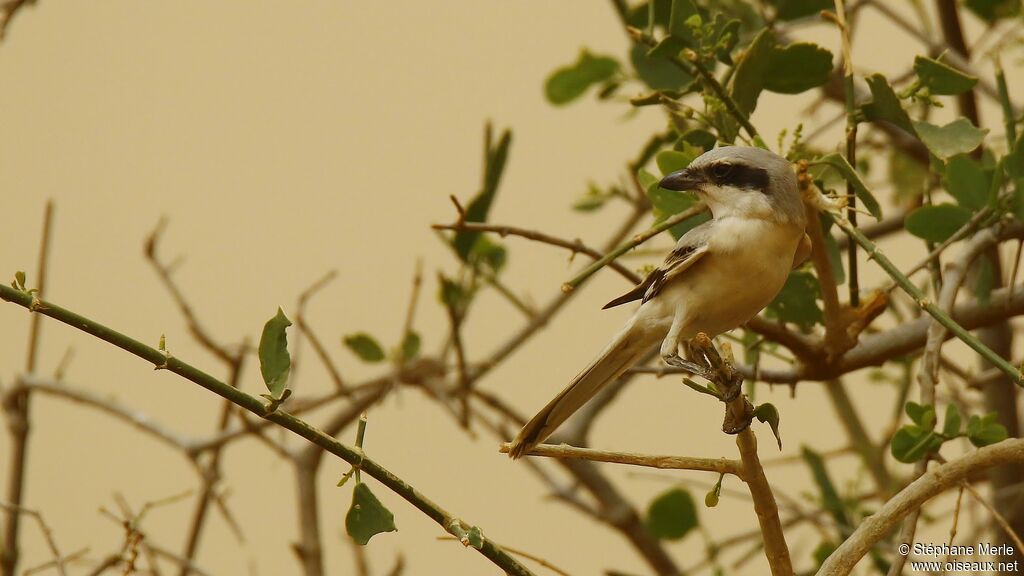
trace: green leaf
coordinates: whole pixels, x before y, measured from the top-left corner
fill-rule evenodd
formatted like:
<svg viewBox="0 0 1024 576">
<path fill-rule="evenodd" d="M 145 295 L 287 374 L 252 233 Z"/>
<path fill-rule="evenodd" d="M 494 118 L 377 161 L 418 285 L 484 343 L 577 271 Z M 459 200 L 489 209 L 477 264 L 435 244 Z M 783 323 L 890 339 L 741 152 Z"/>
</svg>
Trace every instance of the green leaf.
<svg viewBox="0 0 1024 576">
<path fill-rule="evenodd" d="M 638 181 L 645 191 L 652 204 L 655 223 L 661 222 L 667 218 L 690 208 L 697 202 L 696 198 L 690 194 L 663 189 L 658 186 L 659 179 L 645 170 L 641 168 L 638 172 Z M 664 151 L 658 154 L 657 161 L 661 170 L 670 169 L 674 170 L 677 165 L 684 167 L 700 153 L 699 149 L 692 147 L 687 152 L 671 151 Z M 711 216 L 705 213 L 685 220 L 669 229 L 670 234 L 677 239 L 694 227 L 708 220 Z"/>
<path fill-rule="evenodd" d="M 1005 159 L 1005 166 L 1007 173 L 1011 178 L 1016 179 L 1024 177 L 1024 131 L 1021 131 L 1018 135 L 1015 143 L 1012 149 Z"/>
<path fill-rule="evenodd" d="M 663 150 L 656 155 L 656 163 L 664 176 L 686 168 L 694 159 L 702 153 L 702 150 L 694 146 L 688 146 L 684 145 L 684 150 Z"/>
<path fill-rule="evenodd" d="M 829 475 L 823 459 L 818 453 L 804 446 L 802 452 L 802 457 L 810 469 L 815 482 L 820 492 L 825 509 L 829 511 L 837 525 L 841 527 L 849 527 L 850 523 L 843 503 Z"/>
<path fill-rule="evenodd" d="M 987 197 L 991 186 L 991 174 L 984 171 L 979 163 L 967 155 L 961 154 L 952 157 L 947 161 L 943 175 L 943 179 L 946 190 L 956 199 L 959 205 L 969 209 L 973 212 L 985 206 Z"/>
<path fill-rule="evenodd" d="M 667 218 L 690 208 L 696 203 L 696 199 L 686 194 L 675 191 L 667 191 L 656 186 L 649 190 L 648 196 L 652 202 L 655 224 L 662 222 Z M 704 213 L 685 220 L 670 228 L 669 232 L 673 238 L 677 240 L 684 234 L 696 226 L 709 220 L 711 215 Z"/>
<path fill-rule="evenodd" d="M 26 272 L 18 270 L 15 274 L 15 280 L 16 288 L 20 290 L 24 290 L 26 282 Z"/>
<path fill-rule="evenodd" d="M 480 235 L 476 240 L 470 252 L 470 261 L 477 264 L 485 266 L 495 274 L 499 273 L 504 267 L 507 261 L 507 251 L 503 245 L 485 235 Z"/>
<path fill-rule="evenodd" d="M 666 540 L 678 540 L 682 538 L 698 525 L 697 510 L 693 499 L 689 492 L 681 488 L 673 488 L 658 496 L 650 505 L 647 512 L 646 525 L 648 529 L 656 538 Z"/>
<path fill-rule="evenodd" d="M 712 508 L 716 507 L 720 500 L 720 496 L 722 488 L 722 483 L 724 478 L 724 474 L 720 474 L 717 482 L 705 496 L 705 507 Z"/>
<path fill-rule="evenodd" d="M 627 18 L 628 24 L 642 30 L 649 27 L 650 10 L 650 6 L 648 2 L 642 2 L 634 5 Z M 654 24 L 667 30 L 671 8 L 671 4 L 672 0 L 653 0 L 654 16 Z"/>
<path fill-rule="evenodd" d="M 744 353 L 744 361 L 747 365 L 752 366 L 759 364 L 762 348 L 766 348 L 771 344 L 762 339 L 760 335 L 750 330 L 744 330 L 741 337 L 741 342 Z"/>
<path fill-rule="evenodd" d="M 812 16 L 817 16 L 821 11 L 826 10 L 834 11 L 834 0 L 768 0 L 768 3 L 776 7 L 776 17 L 781 20 L 789 21 Z"/>
<path fill-rule="evenodd" d="M 397 530 L 392 512 L 381 503 L 365 483 L 357 483 L 354 488 L 352 503 L 345 519 L 346 530 L 356 543 L 365 546 L 374 535 Z"/>
<path fill-rule="evenodd" d="M 581 212 L 591 212 L 602 208 L 613 195 L 612 193 L 603 191 L 595 183 L 590 183 L 586 193 L 575 201 L 572 206 L 573 210 Z"/>
<path fill-rule="evenodd" d="M 588 195 L 584 195 L 572 203 L 572 209 L 579 212 L 593 212 L 598 210 L 604 206 L 607 201 L 608 197 L 604 197 Z"/>
<path fill-rule="evenodd" d="M 586 92 L 588 88 L 612 78 L 619 71 L 619 64 L 615 59 L 607 56 L 594 56 L 586 49 L 582 49 L 575 63 L 556 69 L 547 79 L 545 85 L 545 94 L 549 102 L 555 105 L 564 105 L 578 98 Z"/>
<path fill-rule="evenodd" d="M 698 147 L 704 152 L 711 150 L 715 146 L 717 139 L 715 135 L 708 131 L 699 128 L 688 131 L 678 139 L 673 149 L 682 151 L 686 150 L 688 145 Z"/>
<path fill-rule="evenodd" d="M 812 556 L 815 562 L 815 566 L 820 567 L 825 561 L 836 549 L 836 545 L 829 541 L 823 541 L 814 549 Z"/>
<path fill-rule="evenodd" d="M 881 206 L 853 168 L 845 158 L 837 153 L 831 153 L 812 161 L 812 164 L 825 164 L 834 167 L 844 179 L 853 186 L 854 191 L 857 197 L 872 216 L 879 220 L 882 220 L 882 215 Z"/>
<path fill-rule="evenodd" d="M 961 424 L 961 415 L 957 406 L 951 403 L 947 405 L 943 425 L 943 435 L 950 438 L 957 436 L 960 432 Z"/>
<path fill-rule="evenodd" d="M 806 332 L 822 321 L 822 311 L 818 304 L 820 297 L 820 287 L 816 279 L 810 271 L 799 269 L 791 272 L 783 288 L 766 310 L 769 316 L 785 322 L 794 323 Z"/>
<path fill-rule="evenodd" d="M 764 76 L 772 60 L 775 41 L 773 33 L 766 27 L 752 41 L 737 64 L 735 70 L 732 87 L 730 94 L 741 111 L 749 115 L 754 111 L 759 96 L 764 87 Z"/>
<path fill-rule="evenodd" d="M 914 69 L 922 85 L 928 88 L 932 95 L 957 95 L 972 89 L 978 83 L 978 78 L 967 74 L 943 62 L 923 56 L 916 56 L 914 63 Z"/>
<path fill-rule="evenodd" d="M 681 40 L 688 46 L 692 47 L 696 47 L 696 42 L 691 25 L 692 19 L 696 16 L 698 27 L 700 24 L 700 15 L 696 6 L 693 0 L 672 0 L 669 22 L 669 32 L 672 36 Z"/>
<path fill-rule="evenodd" d="M 928 184 L 930 172 L 927 167 L 921 164 L 902 151 L 898 147 L 892 146 L 889 155 L 888 175 L 889 181 L 893 184 L 900 199 L 910 199 L 922 194 Z"/>
<path fill-rule="evenodd" d="M 779 430 L 780 419 L 780 415 L 776 407 L 770 403 L 766 403 L 758 406 L 754 411 L 754 415 L 760 422 L 769 424 L 776 439 L 780 450 L 782 450 L 782 442 Z"/>
<path fill-rule="evenodd" d="M 421 348 L 421 339 L 418 333 L 414 331 L 409 331 L 404 337 L 401 346 L 401 354 L 403 360 L 409 360 L 416 357 L 418 355 Z"/>
<path fill-rule="evenodd" d="M 764 88 L 773 92 L 787 94 L 797 94 L 826 83 L 831 76 L 833 56 L 831 52 L 816 44 L 805 42 L 795 42 L 783 48 L 776 48 L 772 50 L 764 80 Z"/>
<path fill-rule="evenodd" d="M 716 59 L 724 64 L 731 66 L 734 65 L 731 54 L 738 43 L 740 35 L 741 21 L 738 19 L 727 19 L 721 14 L 717 14 L 715 20 L 717 31 L 714 49 Z"/>
<path fill-rule="evenodd" d="M 941 159 L 946 160 L 954 156 L 971 152 L 981 144 L 988 130 L 975 127 L 968 119 L 961 117 L 943 126 L 939 126 L 926 122 L 914 122 L 913 125 L 918 135 L 930 152 Z"/>
<path fill-rule="evenodd" d="M 906 230 L 915 236 L 931 242 L 940 243 L 945 241 L 970 220 L 972 213 L 963 207 L 946 203 L 929 206 L 923 206 L 916 209 L 907 216 L 905 223 Z"/>
<path fill-rule="evenodd" d="M 630 52 L 630 59 L 636 73 L 645 84 L 654 90 L 671 91 L 679 90 L 693 81 L 693 77 L 689 75 L 669 60 L 667 56 L 670 54 L 674 56 L 678 51 L 665 50 L 660 51 L 656 48 L 649 53 L 641 44 L 635 44 Z"/>
<path fill-rule="evenodd" d="M 718 492 L 714 488 L 705 495 L 704 503 L 707 508 L 713 508 L 717 506 L 720 500 L 720 496 Z"/>
<path fill-rule="evenodd" d="M 440 279 L 439 300 L 448 307 L 458 309 L 468 301 L 469 295 L 460 284 L 441 275 Z"/>
<path fill-rule="evenodd" d="M 910 118 L 899 99 L 883 75 L 876 73 L 865 78 L 872 94 L 872 101 L 863 106 L 865 117 L 871 122 L 888 122 L 897 126 L 912 135 L 917 135 Z"/>
<path fill-rule="evenodd" d="M 896 460 L 906 463 L 917 462 L 940 447 L 944 440 L 932 430 L 911 423 L 900 428 L 893 437 L 891 444 L 891 453 Z"/>
<path fill-rule="evenodd" d="M 1014 189 L 1010 207 L 1013 215 L 1019 220 L 1024 221 L 1024 177 L 1014 179 Z"/>
<path fill-rule="evenodd" d="M 510 130 L 505 130 L 496 144 L 489 141 L 485 142 L 485 160 L 483 182 L 481 190 L 465 210 L 465 222 L 486 222 L 490 208 L 496 195 L 498 187 L 507 159 L 512 137 Z M 458 231 L 455 236 L 453 244 L 460 258 L 465 262 L 469 262 L 471 252 L 477 244 L 477 239 L 483 235 L 479 232 L 473 231 Z M 486 132 L 489 138 L 490 128 Z"/>
<path fill-rule="evenodd" d="M 346 346 L 364 362 L 373 363 L 379 362 L 385 359 L 385 354 L 382 348 L 376 339 L 365 333 L 361 332 L 343 337 L 343 341 Z"/>
<path fill-rule="evenodd" d="M 1021 0 L 965 0 L 966 7 L 983 19 L 990 23 L 1002 18 L 1006 18 L 1018 15 L 1021 9 Z"/>
<path fill-rule="evenodd" d="M 967 427 L 967 434 L 968 438 L 973 445 L 980 447 L 1000 442 L 1008 437 L 1007 428 L 997 421 L 998 416 L 995 412 L 991 412 L 982 417 L 973 414 L 969 419 Z"/>
<path fill-rule="evenodd" d="M 936 415 L 934 407 L 930 405 L 923 405 L 913 402 L 907 402 L 904 407 L 906 413 L 910 419 L 921 427 L 929 429 L 933 428 L 936 421 Z"/>
<path fill-rule="evenodd" d="M 281 399 L 287 386 L 291 362 L 287 346 L 286 328 L 292 324 L 279 307 L 275 316 L 266 322 L 264 326 L 258 348 L 258 353 L 262 377 L 273 399 Z"/>
<path fill-rule="evenodd" d="M 649 193 L 649 189 L 653 186 L 657 186 L 659 182 L 658 177 L 643 168 L 640 168 L 637 173 L 637 179 L 639 184 L 645 191 Z"/>
</svg>

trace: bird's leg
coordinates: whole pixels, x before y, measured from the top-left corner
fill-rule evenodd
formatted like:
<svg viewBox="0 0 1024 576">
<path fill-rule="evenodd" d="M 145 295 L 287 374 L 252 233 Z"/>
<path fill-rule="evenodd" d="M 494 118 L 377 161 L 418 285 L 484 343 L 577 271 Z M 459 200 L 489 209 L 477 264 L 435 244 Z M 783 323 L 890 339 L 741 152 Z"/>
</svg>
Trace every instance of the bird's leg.
<svg viewBox="0 0 1024 576">
<path fill-rule="evenodd" d="M 682 306 L 677 306 L 673 319 L 672 324 L 660 347 L 660 354 L 662 358 L 668 365 L 685 369 L 695 375 L 703 376 L 706 372 L 704 368 L 698 364 L 682 357 L 678 354 L 680 343 L 680 336 L 684 321 L 684 311 Z"/>
</svg>

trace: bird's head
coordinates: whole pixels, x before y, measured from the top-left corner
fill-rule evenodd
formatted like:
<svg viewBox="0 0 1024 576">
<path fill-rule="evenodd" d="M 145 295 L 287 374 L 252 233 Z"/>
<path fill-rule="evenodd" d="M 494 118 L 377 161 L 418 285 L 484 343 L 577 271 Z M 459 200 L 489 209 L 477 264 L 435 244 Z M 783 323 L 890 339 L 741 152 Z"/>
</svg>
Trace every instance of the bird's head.
<svg viewBox="0 0 1024 576">
<path fill-rule="evenodd" d="M 779 155 L 762 148 L 738 146 L 725 146 L 708 151 L 697 158 L 685 169 L 667 175 L 659 184 L 661 188 L 677 191 L 693 191 L 706 202 L 716 218 L 732 216 L 770 220 L 802 226 L 804 222 L 804 210 L 800 197 L 796 176 L 790 163 Z"/>
</svg>

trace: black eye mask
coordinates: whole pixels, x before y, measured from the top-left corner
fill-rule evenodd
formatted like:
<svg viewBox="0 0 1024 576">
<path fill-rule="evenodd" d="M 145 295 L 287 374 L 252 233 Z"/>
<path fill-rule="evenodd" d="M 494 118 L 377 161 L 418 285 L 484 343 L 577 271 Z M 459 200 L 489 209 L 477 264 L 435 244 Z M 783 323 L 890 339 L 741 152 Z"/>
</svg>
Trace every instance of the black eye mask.
<svg viewBox="0 0 1024 576">
<path fill-rule="evenodd" d="M 752 189 L 763 193 L 767 193 L 769 178 L 767 170 L 762 168 L 756 168 L 741 164 L 732 164 L 720 163 L 706 167 L 704 172 L 708 180 L 719 186 L 730 186 L 747 189 Z"/>
</svg>

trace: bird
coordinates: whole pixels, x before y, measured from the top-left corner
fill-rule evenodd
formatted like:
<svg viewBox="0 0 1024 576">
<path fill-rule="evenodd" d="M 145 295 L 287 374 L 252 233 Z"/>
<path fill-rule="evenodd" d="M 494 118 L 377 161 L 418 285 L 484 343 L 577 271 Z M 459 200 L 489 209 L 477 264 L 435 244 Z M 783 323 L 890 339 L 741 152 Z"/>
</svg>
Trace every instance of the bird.
<svg viewBox="0 0 1024 576">
<path fill-rule="evenodd" d="M 658 183 L 661 188 L 673 191 L 691 191 L 708 206 L 713 218 L 683 234 L 662 264 L 648 274 L 636 287 L 605 305 L 605 309 L 640 300 L 640 306 L 597 357 L 524 426 L 509 446 L 508 455 L 515 460 L 536 447 L 605 386 L 616 379 L 660 342 L 660 357 L 667 365 L 693 369 L 696 365 L 678 354 L 698 332 L 714 337 L 748 322 L 773 300 L 782 289 L 791 271 L 809 257 L 812 245 L 806 231 L 807 220 L 797 180 L 791 162 L 773 152 L 759 147 L 723 146 L 702 153 L 684 169 L 670 173 Z"/>
</svg>

